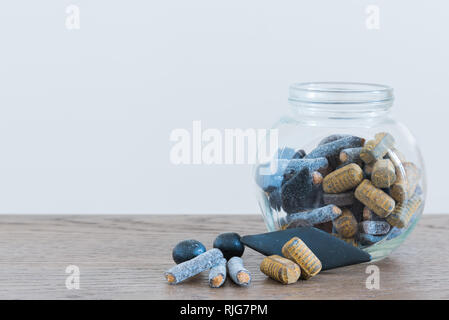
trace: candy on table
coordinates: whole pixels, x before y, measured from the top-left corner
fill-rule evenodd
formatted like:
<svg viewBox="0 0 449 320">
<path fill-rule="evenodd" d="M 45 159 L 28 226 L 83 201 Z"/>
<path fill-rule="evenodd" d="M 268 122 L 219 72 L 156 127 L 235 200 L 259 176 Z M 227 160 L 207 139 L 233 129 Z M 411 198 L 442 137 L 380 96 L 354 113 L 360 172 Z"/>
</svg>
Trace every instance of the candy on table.
<svg viewBox="0 0 449 320">
<path fill-rule="evenodd" d="M 390 196 L 380 189 L 376 188 L 369 179 L 365 179 L 358 186 L 355 191 L 355 197 L 366 206 L 379 216 L 383 218 L 387 216 L 394 210 L 395 206 L 395 202 Z"/>
<path fill-rule="evenodd" d="M 408 200 L 404 202 L 399 202 L 394 210 L 386 219 L 389 224 L 393 226 L 398 228 L 402 228 L 407 227 L 413 216 L 417 211 L 420 207 L 422 203 L 422 199 L 420 195 L 415 195 Z"/>
<path fill-rule="evenodd" d="M 301 269 L 297 264 L 290 260 L 282 257 L 278 255 L 273 255 L 264 258 L 261 263 L 260 267 L 260 271 L 269 277 L 284 284 L 289 284 L 297 282 L 301 274 Z"/>
<path fill-rule="evenodd" d="M 213 288 L 217 288 L 222 286 L 225 283 L 226 279 L 227 270 L 226 269 L 227 260 L 225 258 L 221 258 L 218 263 L 209 270 L 208 281 L 209 279 L 209 286 Z"/>
<path fill-rule="evenodd" d="M 396 180 L 395 166 L 393 164 L 391 160 L 387 159 L 380 159 L 375 162 L 371 176 L 371 180 L 374 185 L 378 188 L 387 188 L 391 186 Z"/>
<path fill-rule="evenodd" d="M 356 164 L 352 163 L 334 171 L 326 176 L 323 180 L 323 189 L 325 193 L 339 193 L 344 192 L 350 190 L 359 184 L 363 179 L 363 173 L 361 168 Z"/>
<path fill-rule="evenodd" d="M 313 225 L 326 222 L 331 221 L 337 218 L 342 212 L 340 208 L 334 205 L 328 205 L 323 207 L 314 209 L 309 211 L 298 212 L 287 216 L 287 220 L 289 223 L 293 223 L 298 220 L 307 222 L 309 225 Z"/>
<path fill-rule="evenodd" d="M 350 206 L 354 204 L 354 193 L 351 191 L 347 192 L 341 193 L 331 194 L 333 193 L 324 193 L 323 196 L 323 200 L 324 204 L 333 204 L 340 207 L 345 206 Z"/>
<path fill-rule="evenodd" d="M 222 252 L 218 249 L 213 248 L 201 254 L 190 260 L 181 263 L 173 267 L 165 272 L 165 277 L 169 284 L 176 284 L 181 282 L 204 271 L 209 269 L 218 264 L 223 257 Z"/>
<path fill-rule="evenodd" d="M 260 234 L 242 236 L 242 243 L 254 250 L 266 256 L 275 255 L 283 255 L 282 250 L 283 245 L 294 237 L 298 237 L 305 243 L 321 262 L 322 266 L 322 270 L 327 270 L 343 266 L 370 261 L 371 257 L 368 253 L 356 247 L 347 244 L 328 233 L 313 227 L 305 227 L 301 228 L 294 228 Z"/>
<path fill-rule="evenodd" d="M 344 149 L 340 151 L 339 158 L 342 164 L 343 163 L 356 163 L 360 165 L 362 164 L 362 161 L 360 157 L 360 153 L 362 149 L 362 147 L 358 147 L 356 148 L 350 148 Z"/>
<path fill-rule="evenodd" d="M 357 233 L 357 229 L 358 223 L 352 212 L 349 209 L 345 208 L 344 210 L 343 208 L 341 215 L 333 221 L 333 225 L 335 229 L 336 232 L 341 236 L 345 238 L 351 238 Z"/>
<path fill-rule="evenodd" d="M 386 132 L 376 133 L 374 140 L 370 140 L 366 142 L 361 151 L 360 156 L 363 161 L 368 164 L 373 162 L 384 157 L 387 153 L 389 149 L 393 147 L 394 143 L 394 139 L 393 136 Z"/>
<path fill-rule="evenodd" d="M 364 221 L 360 223 L 360 229 L 362 233 L 373 235 L 383 235 L 387 234 L 390 230 L 390 225 L 388 222 L 384 221 Z"/>
<path fill-rule="evenodd" d="M 174 247 L 172 251 L 172 256 L 175 263 L 178 264 L 190 260 L 203 253 L 206 252 L 205 246 L 200 242 L 196 240 L 183 240 Z"/>
<path fill-rule="evenodd" d="M 406 200 L 414 194 L 420 178 L 421 178 L 421 172 L 415 164 L 411 162 L 404 162 L 401 167 L 396 168 L 397 179 L 395 183 L 391 186 L 390 193 L 393 198 L 398 202 L 402 202 Z"/>
<path fill-rule="evenodd" d="M 229 259 L 235 256 L 240 257 L 242 256 L 245 248 L 243 244 L 241 243 L 240 239 L 241 239 L 240 235 L 234 232 L 230 232 L 226 233 L 223 233 L 217 236 L 213 243 L 213 247 L 220 249 L 223 254 L 224 258 L 228 260 Z"/>
<path fill-rule="evenodd" d="M 314 276 L 320 272 L 322 267 L 321 262 L 302 240 L 297 237 L 294 237 L 284 244 L 282 248 L 282 254 L 287 258 L 293 261 L 300 266 L 301 270 L 301 279 L 308 279 Z"/>
<path fill-rule="evenodd" d="M 251 276 L 250 272 L 246 269 L 244 268 L 243 261 L 240 257 L 233 257 L 227 262 L 228 272 L 229 274 L 234 283 L 241 286 L 248 286 L 251 282 Z"/>
</svg>

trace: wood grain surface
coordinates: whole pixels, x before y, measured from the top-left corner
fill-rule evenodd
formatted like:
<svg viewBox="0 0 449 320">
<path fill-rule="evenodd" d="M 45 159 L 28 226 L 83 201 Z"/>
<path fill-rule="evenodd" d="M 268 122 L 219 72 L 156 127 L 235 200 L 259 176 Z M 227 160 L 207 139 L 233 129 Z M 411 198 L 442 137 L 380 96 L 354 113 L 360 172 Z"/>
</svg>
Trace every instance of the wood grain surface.
<svg viewBox="0 0 449 320">
<path fill-rule="evenodd" d="M 369 264 L 356 265 L 322 272 L 315 278 L 286 286 L 269 279 L 258 270 L 263 256 L 248 248 L 243 255 L 246 266 L 253 274 L 253 284 L 248 288 L 238 287 L 229 281 L 222 288 L 214 289 L 208 287 L 206 272 L 177 286 L 167 285 L 162 273 L 174 264 L 171 257 L 171 249 L 178 241 L 192 238 L 202 241 L 209 249 L 218 233 L 233 231 L 242 235 L 266 232 L 260 215 L 100 215 L 69 216 L 57 215 L 51 216 L 3 215 L 0 219 L 0 299 L 431 299 L 449 299 L 449 215 L 424 215 L 418 226 L 404 244 L 389 257 L 374 264 L 380 268 L 380 289 L 367 290 L 365 282 L 368 276 L 366 269 Z M 80 270 L 80 289 L 67 290 L 65 283 L 67 275 L 65 271 L 68 265 L 77 265 Z"/>
</svg>

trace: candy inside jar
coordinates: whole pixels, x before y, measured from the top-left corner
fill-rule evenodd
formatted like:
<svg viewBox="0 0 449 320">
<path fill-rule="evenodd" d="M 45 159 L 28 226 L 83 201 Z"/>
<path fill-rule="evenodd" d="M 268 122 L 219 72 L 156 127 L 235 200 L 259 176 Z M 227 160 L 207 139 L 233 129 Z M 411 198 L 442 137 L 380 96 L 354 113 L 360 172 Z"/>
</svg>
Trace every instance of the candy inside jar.
<svg viewBox="0 0 449 320">
<path fill-rule="evenodd" d="M 281 136 L 282 145 L 270 161 L 255 166 L 255 179 L 259 195 L 259 202 L 269 231 L 302 227 L 315 227 L 331 234 L 347 243 L 369 252 L 375 260 L 386 256 L 401 243 L 416 224 L 423 210 L 425 195 L 425 178 L 419 152 L 408 132 L 400 125 L 386 116 L 387 112 L 378 112 L 379 98 L 369 94 L 365 103 L 359 102 L 367 90 L 355 90 L 342 89 L 343 97 L 338 95 L 340 91 L 334 88 L 328 94 L 326 103 L 317 102 L 312 111 L 308 109 L 312 103 L 306 99 L 319 99 L 325 89 L 321 88 L 316 95 L 303 95 L 295 106 L 301 109 L 299 118 L 292 118 L 281 125 L 281 135 L 288 131 L 288 138 Z M 335 104 L 351 105 L 352 117 L 346 112 L 342 118 L 335 116 L 338 112 L 331 107 L 335 95 Z M 351 104 L 351 92 L 357 92 L 358 109 Z M 392 103 L 392 94 L 390 99 L 381 99 L 385 105 L 383 111 L 388 110 Z M 366 110 L 374 110 L 369 118 L 362 116 Z M 319 138 L 313 136 L 320 131 L 329 133 Z M 301 144 L 297 136 L 304 137 L 309 142 Z M 301 88 L 307 92 L 309 84 L 304 84 L 307 89 Z M 316 83 L 310 90 L 316 90 Z M 332 119 L 325 111 L 332 113 Z"/>
</svg>

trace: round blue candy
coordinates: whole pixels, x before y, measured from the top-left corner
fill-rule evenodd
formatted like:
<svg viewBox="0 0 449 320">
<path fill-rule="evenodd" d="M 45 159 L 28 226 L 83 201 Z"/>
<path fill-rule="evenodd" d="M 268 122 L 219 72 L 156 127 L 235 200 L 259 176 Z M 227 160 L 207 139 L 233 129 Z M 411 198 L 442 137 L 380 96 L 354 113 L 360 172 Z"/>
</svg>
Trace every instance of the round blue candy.
<svg viewBox="0 0 449 320">
<path fill-rule="evenodd" d="M 244 246 L 240 240 L 240 235 L 236 233 L 225 233 L 218 235 L 212 246 L 221 250 L 224 257 L 228 260 L 234 256 L 241 257 L 244 251 Z"/>
<path fill-rule="evenodd" d="M 174 262 L 177 264 L 190 260 L 203 253 L 206 252 L 205 246 L 200 242 L 196 240 L 184 240 L 180 242 L 173 248 L 172 255 Z"/>
</svg>

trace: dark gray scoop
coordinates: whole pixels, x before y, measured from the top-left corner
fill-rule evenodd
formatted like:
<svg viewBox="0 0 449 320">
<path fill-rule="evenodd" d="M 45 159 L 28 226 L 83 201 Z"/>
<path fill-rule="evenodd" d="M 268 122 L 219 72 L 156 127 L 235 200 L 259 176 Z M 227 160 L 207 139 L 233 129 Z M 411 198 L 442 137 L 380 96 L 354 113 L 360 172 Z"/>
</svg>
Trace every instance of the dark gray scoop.
<svg viewBox="0 0 449 320">
<path fill-rule="evenodd" d="M 359 263 L 367 262 L 371 260 L 371 256 L 362 250 L 351 245 L 321 230 L 311 227 L 301 227 L 290 229 L 261 234 L 242 236 L 241 241 L 242 243 L 258 252 L 267 256 L 276 254 L 282 256 L 282 248 L 285 243 L 295 236 L 301 239 L 312 251 L 322 263 L 322 270 L 326 270 Z"/>
</svg>

